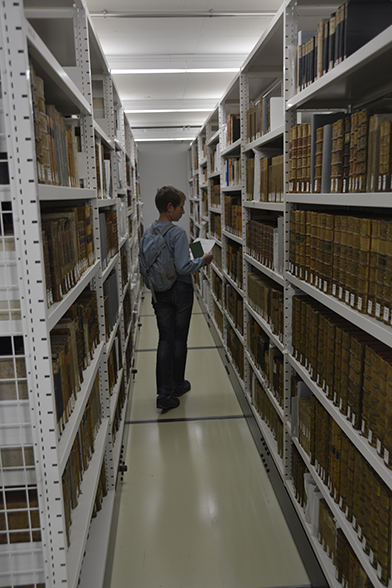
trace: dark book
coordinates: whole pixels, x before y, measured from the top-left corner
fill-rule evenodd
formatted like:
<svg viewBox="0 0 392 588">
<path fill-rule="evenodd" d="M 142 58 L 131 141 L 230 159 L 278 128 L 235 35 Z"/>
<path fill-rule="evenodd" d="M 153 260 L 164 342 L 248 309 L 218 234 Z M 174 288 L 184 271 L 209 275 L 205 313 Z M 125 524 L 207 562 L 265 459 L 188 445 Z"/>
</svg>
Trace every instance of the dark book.
<svg viewBox="0 0 392 588">
<path fill-rule="evenodd" d="M 198 258 L 202 257 L 204 254 L 203 248 L 201 242 L 199 241 L 195 241 L 190 244 L 190 248 L 195 259 Z"/>
</svg>

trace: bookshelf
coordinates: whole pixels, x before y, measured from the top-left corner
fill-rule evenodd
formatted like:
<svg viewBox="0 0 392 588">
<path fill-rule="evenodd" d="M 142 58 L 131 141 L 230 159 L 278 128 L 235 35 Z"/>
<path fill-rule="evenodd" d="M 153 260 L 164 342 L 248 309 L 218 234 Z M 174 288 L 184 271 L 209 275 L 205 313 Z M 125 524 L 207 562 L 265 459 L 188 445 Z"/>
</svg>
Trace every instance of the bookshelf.
<svg viewBox="0 0 392 588">
<path fill-rule="evenodd" d="M 252 413 L 329 586 L 353 585 L 391 586 L 392 529 L 381 524 L 389 519 L 392 478 L 389 462 L 389 434 L 385 429 L 389 412 L 392 327 L 388 293 L 392 211 L 388 177 L 376 180 L 378 123 L 373 113 L 391 109 L 391 80 L 388 67 L 392 54 L 390 6 L 378 3 L 378 16 L 362 34 L 362 42 L 342 59 L 337 49 L 343 38 L 336 36 L 336 57 L 322 74 L 311 76 L 311 47 L 322 20 L 330 26 L 332 18 L 339 20 L 343 4 L 330 1 L 289 0 L 282 5 L 201 131 L 207 138 L 207 160 L 214 160 L 219 143 L 220 174 L 210 167 L 211 180 L 220 184 L 221 201 L 209 201 L 209 237 L 216 240 L 216 255 L 208 273 L 202 271 L 197 287 Z M 364 162 L 351 178 L 336 168 L 335 147 L 329 146 L 327 130 L 321 139 L 323 157 L 332 154 L 323 161 L 326 190 L 317 188 L 317 130 L 331 124 L 337 139 L 344 118 L 355 124 L 361 115 L 362 126 L 359 132 L 368 153 L 350 151 L 350 157 Z M 309 483 L 316 491 L 316 510 L 323 519 L 309 520 L 304 487 Z M 240 181 L 230 186 L 227 161 L 239 159 Z M 234 135 L 233 117 L 239 112 L 240 139 Z M 304 61 L 306 55 L 308 81 L 298 80 Z M 240 280 L 232 270 L 235 256 L 241 271 Z M 196 154 L 201 146 L 199 137 L 190 147 Z M 193 174 L 199 173 L 200 154 L 194 161 Z M 242 312 L 242 322 L 233 312 L 234 306 Z M 193 196 L 199 197 L 195 182 Z M 382 507 L 376 496 L 383 496 Z"/>
<path fill-rule="evenodd" d="M 137 147 L 85 5 L 65 0 L 60 3 L 18 2 L 1 6 L 0 150 L 2 154 L 0 196 L 0 283 L 2 330 L 0 356 L 0 478 L 0 584 L 6 586 L 101 586 L 103 582 L 127 402 L 129 396 L 140 292 L 137 258 L 141 218 Z"/>
</svg>

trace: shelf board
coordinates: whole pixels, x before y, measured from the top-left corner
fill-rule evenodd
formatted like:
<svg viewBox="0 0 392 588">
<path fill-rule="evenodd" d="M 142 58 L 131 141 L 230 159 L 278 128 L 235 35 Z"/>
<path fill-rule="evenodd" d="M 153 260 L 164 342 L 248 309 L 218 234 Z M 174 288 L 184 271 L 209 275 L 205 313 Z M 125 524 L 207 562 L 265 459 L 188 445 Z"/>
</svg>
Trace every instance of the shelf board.
<svg viewBox="0 0 392 588">
<path fill-rule="evenodd" d="M 231 144 L 227 146 L 221 151 L 221 155 L 222 157 L 226 157 L 232 155 L 238 155 L 240 154 L 241 146 L 241 138 L 238 139 L 238 140 Z"/>
<path fill-rule="evenodd" d="M 251 366 L 257 378 L 262 386 L 264 391 L 267 395 L 275 410 L 278 415 L 283 423 L 285 424 L 287 420 L 282 409 L 273 393 L 270 389 L 267 380 L 263 376 L 260 371 L 255 362 L 254 359 L 248 351 L 246 353 L 247 359 Z M 283 471 L 283 466 L 281 463 L 281 474 Z M 262 418 L 258 415 L 259 419 Z M 257 411 L 255 410 L 257 415 Z"/>
<path fill-rule="evenodd" d="M 359 108 L 363 105 L 391 91 L 390 64 L 392 60 L 392 26 L 390 26 L 381 33 L 312 84 L 289 99 L 286 105 L 287 111 L 296 108 L 316 109 L 323 108 L 344 108 L 351 104 L 354 108 Z"/>
<path fill-rule="evenodd" d="M 318 475 L 316 469 L 310 462 L 309 457 L 295 437 L 294 441 L 295 445 L 317 485 L 323 497 L 334 516 L 337 524 L 343 531 L 350 544 L 354 551 L 356 556 L 363 567 L 370 580 L 374 586 L 379 586 L 380 584 L 376 571 L 371 564 L 369 558 L 366 554 L 356 532 L 339 507 L 332 498 L 327 487 Z"/>
<path fill-rule="evenodd" d="M 382 322 L 368 315 L 359 313 L 358 311 L 354 310 L 348 305 L 333 297 L 324 293 L 318 289 L 304 281 L 297 278 L 290 273 L 286 271 L 286 279 L 299 289 L 308 294 L 341 316 L 357 326 L 388 346 L 392 348 L 392 327 L 386 325 Z"/>
<path fill-rule="evenodd" d="M 78 501 L 78 506 L 71 512 L 72 522 L 70 530 L 71 543 L 67 553 L 67 561 L 68 583 L 69 588 L 77 588 L 81 568 L 84 556 L 86 542 L 89 532 L 94 504 L 106 445 L 109 425 L 109 419 L 103 419 L 94 443 L 95 450 L 87 470 L 84 474 L 80 495 Z"/>
<path fill-rule="evenodd" d="M 382 208 L 392 208 L 392 192 L 377 192 L 375 193 L 342 193 L 310 194 L 294 194 L 290 193 L 285 195 L 285 201 L 289 203 L 318 205 L 327 206 L 361 207 Z"/>
<path fill-rule="evenodd" d="M 96 375 L 100 366 L 104 344 L 101 342 L 95 351 L 94 356 L 89 366 L 83 372 L 83 376 L 84 380 L 80 390 L 77 395 L 77 399 L 73 410 L 62 434 L 58 446 L 60 476 L 63 473 L 76 435 L 84 413 Z"/>
<path fill-rule="evenodd" d="M 38 192 L 38 197 L 41 202 L 46 201 L 57 201 L 78 200 L 91 200 L 96 198 L 96 190 L 90 189 L 74 188 L 55 185 L 41 184 L 37 184 Z"/>
<path fill-rule="evenodd" d="M 283 287 L 285 284 L 285 278 L 273 270 L 262 264 L 256 260 L 251 256 L 245 252 L 244 259 L 253 266 Z"/>
<path fill-rule="evenodd" d="M 253 141 L 244 145 L 243 146 L 243 152 L 247 152 L 253 150 L 261 150 L 265 147 L 268 148 L 275 147 L 277 143 L 282 150 L 283 146 L 283 142 L 284 126 L 282 125 Z"/>
<path fill-rule="evenodd" d="M 238 243 L 242 245 L 243 244 L 242 239 L 242 237 L 231 232 L 223 228 L 222 233 L 225 237 L 229 238 Z"/>
<path fill-rule="evenodd" d="M 48 332 L 52 330 L 52 329 L 76 300 L 86 287 L 91 280 L 96 277 L 100 268 L 100 261 L 96 260 L 93 265 L 84 272 L 78 282 L 65 296 L 61 301 L 53 304 L 48 310 L 48 321 L 47 319 Z"/>
<path fill-rule="evenodd" d="M 353 428 L 350 422 L 345 415 L 343 415 L 323 391 L 311 378 L 307 370 L 294 358 L 288 353 L 288 360 L 294 369 L 303 380 L 323 406 L 342 430 L 388 487 L 392 490 L 392 471 L 388 469 L 382 458 L 378 455 L 376 451 L 358 431 Z"/>
<path fill-rule="evenodd" d="M 278 336 L 273 333 L 271 327 L 256 310 L 254 310 L 250 304 L 246 300 L 244 305 L 246 309 L 252 316 L 277 348 L 283 353 L 285 349 L 285 347 L 278 337 Z"/>
<path fill-rule="evenodd" d="M 45 85 L 45 97 L 48 103 L 54 102 L 57 107 L 62 109 L 62 114 L 71 114 L 75 112 L 75 108 L 83 114 L 91 114 L 91 108 L 87 100 L 79 89 L 71 79 L 68 74 L 55 58 L 48 48 L 27 20 L 25 19 L 23 25 L 29 47 L 29 53 L 38 68 L 37 72 L 38 74 L 50 79 L 51 83 Z"/>
<path fill-rule="evenodd" d="M 284 202 L 271 202 L 257 201 L 253 200 L 251 201 L 245 200 L 247 201 L 243 201 L 243 207 L 252 209 L 269 210 L 281 212 L 283 213 L 285 209 Z"/>
</svg>

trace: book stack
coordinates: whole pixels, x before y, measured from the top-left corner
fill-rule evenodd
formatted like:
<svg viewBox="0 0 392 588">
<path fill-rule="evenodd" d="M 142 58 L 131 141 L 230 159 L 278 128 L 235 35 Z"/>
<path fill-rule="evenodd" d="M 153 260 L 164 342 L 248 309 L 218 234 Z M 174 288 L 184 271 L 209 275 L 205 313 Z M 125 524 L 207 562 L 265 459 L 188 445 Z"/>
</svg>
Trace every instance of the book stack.
<svg viewBox="0 0 392 588">
<path fill-rule="evenodd" d="M 251 157 L 246 160 L 246 200 L 250 201 L 254 200 L 254 185 L 255 163 L 255 157 Z"/>
<path fill-rule="evenodd" d="M 336 559 L 335 563 L 337 572 L 337 581 L 344 586 L 350 586 L 361 588 L 372 588 L 374 587 L 356 556 L 346 537 L 341 529 L 337 527 L 336 532 Z"/>
<path fill-rule="evenodd" d="M 123 375 L 121 381 L 119 388 L 118 398 L 116 406 L 115 414 L 114 414 L 111 432 L 112 436 L 112 443 L 114 444 L 117 438 L 117 434 L 120 429 L 122 418 L 122 412 L 125 402 L 126 398 L 125 387 L 125 381 Z"/>
<path fill-rule="evenodd" d="M 368 314 L 388 324 L 392 321 L 391 297 L 392 293 L 390 286 L 392 278 L 392 256 L 387 245 L 392 231 L 392 221 L 388 219 L 374 219 L 351 216 L 331 215 L 309 211 L 297 211 L 292 212 L 290 216 L 290 245 L 289 270 L 297 277 L 306 281 L 326 293 L 338 298 L 359 312 Z"/>
<path fill-rule="evenodd" d="M 230 284 L 226 284 L 226 290 L 225 294 L 226 306 L 228 313 L 232 319 L 238 331 L 243 335 L 243 298 L 238 293 Z"/>
<path fill-rule="evenodd" d="M 244 348 L 236 333 L 233 328 L 229 324 L 227 332 L 227 346 L 232 358 L 234 364 L 237 369 L 241 379 L 244 380 Z"/>
<path fill-rule="evenodd" d="M 310 39 L 298 46 L 298 91 L 303 90 L 316 80 L 327 73 L 389 26 L 392 22 L 392 8 L 389 1 L 379 0 L 373 2 L 364 0 L 359 2 L 355 0 L 348 0 L 327 18 L 320 19 L 317 29 Z"/>
<path fill-rule="evenodd" d="M 99 477 L 96 495 L 92 514 L 92 518 L 95 518 L 102 508 L 103 500 L 108 494 L 107 483 L 105 463 L 102 464 L 101 472 Z"/>
<path fill-rule="evenodd" d="M 254 220 L 250 220 L 246 226 L 246 243 L 247 253 L 255 259 L 270 269 L 274 269 L 275 265 L 274 256 L 274 240 L 277 229 L 276 224 L 272 222 Z"/>
<path fill-rule="evenodd" d="M 290 129 L 289 134 L 289 192 L 294 193 L 310 193 L 311 189 L 311 123 L 296 125 Z"/>
<path fill-rule="evenodd" d="M 333 515 L 324 499 L 320 500 L 319 525 L 319 534 L 318 539 L 327 555 L 335 564 L 336 560 L 336 524 Z"/>
<path fill-rule="evenodd" d="M 215 237 L 220 241 L 221 241 L 222 235 L 222 226 L 221 215 L 219 214 L 215 214 L 211 213 L 210 216 L 210 230 L 211 234 Z"/>
<path fill-rule="evenodd" d="M 211 205 L 213 207 L 220 208 L 221 202 L 220 182 L 215 179 L 211 179 L 210 182 Z"/>
<path fill-rule="evenodd" d="M 93 239 L 91 217 L 91 209 L 87 204 L 73 207 L 65 207 L 54 209 L 44 209 L 41 214 L 47 293 L 47 301 L 48 307 L 55 302 L 59 302 L 65 295 L 78 281 L 85 270 L 94 263 Z"/>
<path fill-rule="evenodd" d="M 122 247 L 120 251 L 121 276 L 121 283 L 123 291 L 128 282 L 129 278 L 129 272 L 128 255 L 126 247 Z"/>
<path fill-rule="evenodd" d="M 59 438 L 62 433 L 73 410 L 77 398 L 77 394 L 83 381 L 83 372 L 90 364 L 99 341 L 97 300 L 95 292 L 85 291 L 70 308 L 64 316 L 52 330 L 50 334 L 52 354 L 53 375 Z"/>
<path fill-rule="evenodd" d="M 215 273 L 217 272 L 212 272 L 212 291 L 215 297 L 220 303 L 223 307 L 223 298 L 222 279 Z M 215 258 L 214 261 L 215 263 Z"/>
<path fill-rule="evenodd" d="M 284 174 L 283 172 L 284 156 L 282 155 L 271 157 L 270 162 L 268 169 L 268 201 L 275 202 L 282 202 L 284 193 Z M 263 197 L 264 195 L 265 185 L 263 181 Z M 262 200 L 262 194 L 260 189 L 260 200 Z"/>
<path fill-rule="evenodd" d="M 99 212 L 99 218 L 101 251 L 101 262 L 104 269 L 112 258 L 117 254 L 119 246 L 118 239 L 117 215 L 116 210 L 107 210 Z"/>
<path fill-rule="evenodd" d="M 248 273 L 248 295 L 249 303 L 254 310 L 270 325 L 272 332 L 278 336 L 282 341 L 283 335 L 283 293 L 273 280 L 255 273 Z"/>
<path fill-rule="evenodd" d="M 277 443 L 277 452 L 280 457 L 283 457 L 283 424 L 272 403 L 259 380 L 255 376 L 254 381 L 254 391 L 255 407 L 261 418 L 267 425 Z"/>
<path fill-rule="evenodd" d="M 117 279 L 117 274 L 115 269 L 113 269 L 103 284 L 105 317 L 106 335 L 106 340 L 108 341 L 111 333 L 117 322 L 119 307 L 119 297 Z"/>
<path fill-rule="evenodd" d="M 101 410 L 99 388 L 99 376 L 97 375 L 77 434 L 67 463 L 62 478 L 64 503 L 66 535 L 69 548 L 71 543 L 70 538 L 70 533 L 72 521 L 72 511 L 77 507 L 79 498 L 81 491 L 81 485 L 84 473 L 86 472 L 94 452 L 94 441 L 101 422 Z"/>
<path fill-rule="evenodd" d="M 101 142 L 96 142 L 95 146 L 96 164 L 96 169 L 97 191 L 98 198 L 112 198 L 112 183 L 111 160 L 111 153 L 105 151 Z"/>
<path fill-rule="evenodd" d="M 341 119 L 332 123 L 332 147 L 331 170 L 331 186 L 330 193 L 343 193 L 343 171 L 344 149 L 345 125 L 345 119 Z M 317 148 L 316 153 L 317 155 Z"/>
<path fill-rule="evenodd" d="M 225 160 L 225 185 L 229 187 L 230 186 L 237 186 L 241 185 L 241 161 L 239 157 L 232 157 Z"/>
<path fill-rule="evenodd" d="M 260 201 L 265 202 L 269 201 L 269 186 L 270 188 L 269 175 L 270 166 L 271 158 L 262 157 L 259 162 L 260 168 Z"/>
<path fill-rule="evenodd" d="M 217 326 L 223 338 L 224 329 L 223 328 L 223 315 L 218 306 L 215 302 L 213 303 L 214 309 L 214 318 Z"/>
<path fill-rule="evenodd" d="M 228 242 L 226 248 L 226 266 L 228 275 L 232 278 L 239 287 L 242 288 L 242 246 L 234 242 Z"/>
<path fill-rule="evenodd" d="M 216 146 L 212 146 L 210 152 L 210 165 L 211 173 L 214 173 L 220 170 L 220 147 L 219 142 Z"/>
<path fill-rule="evenodd" d="M 292 450 L 291 454 L 292 458 L 291 463 L 291 474 L 295 492 L 295 498 L 302 508 L 305 508 L 306 504 L 307 498 L 305 491 L 304 476 L 309 472 L 303 460 L 296 447 L 292 444 Z"/>
<path fill-rule="evenodd" d="M 268 383 L 270 382 L 269 359 L 269 339 L 268 337 L 260 326 L 252 316 L 250 316 L 247 327 L 247 340 L 249 352 L 254 360 L 255 363 L 261 374 L 266 378 Z"/>
<path fill-rule="evenodd" d="M 242 237 L 242 213 L 241 196 L 231 196 L 225 195 L 225 228 L 230 232 L 232 232 L 236 235 Z"/>
<path fill-rule="evenodd" d="M 240 137 L 240 114 L 229 114 L 227 117 L 227 130 L 226 141 L 228 146 L 237 141 Z"/>
<path fill-rule="evenodd" d="M 33 108 L 35 142 L 37 157 L 37 169 L 38 181 L 42 183 L 70 187 L 80 187 L 79 181 L 77 159 L 78 148 L 75 127 L 71 120 L 66 120 L 56 109 L 53 105 L 45 105 L 44 82 L 35 72 L 34 67 L 30 63 L 30 74 Z"/>
</svg>

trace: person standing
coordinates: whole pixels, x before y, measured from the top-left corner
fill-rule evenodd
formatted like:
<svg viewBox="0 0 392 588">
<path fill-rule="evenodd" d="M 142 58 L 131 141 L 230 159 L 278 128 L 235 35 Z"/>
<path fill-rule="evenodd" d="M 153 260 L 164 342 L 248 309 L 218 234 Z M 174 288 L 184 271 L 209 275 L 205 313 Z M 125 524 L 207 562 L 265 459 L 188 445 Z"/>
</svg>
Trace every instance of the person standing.
<svg viewBox="0 0 392 588">
<path fill-rule="evenodd" d="M 184 228 L 174 225 L 168 229 L 167 223 L 177 223 L 184 215 L 185 194 L 176 188 L 168 185 L 158 189 L 155 199 L 155 203 L 160 217 L 145 230 L 158 229 L 164 233 L 164 239 L 173 259 L 176 273 L 176 279 L 173 285 L 166 291 L 155 291 L 155 298 L 152 303 L 156 317 L 159 334 L 156 363 L 157 408 L 164 411 L 178 407 L 180 403 L 179 397 L 191 389 L 191 383 L 185 379 L 185 372 L 187 353 L 187 341 L 192 311 L 194 295 L 191 274 L 202 267 L 211 263 L 213 255 L 209 253 L 194 260 L 190 258 L 188 238 Z M 142 253 L 142 244 L 139 252 Z"/>
</svg>

